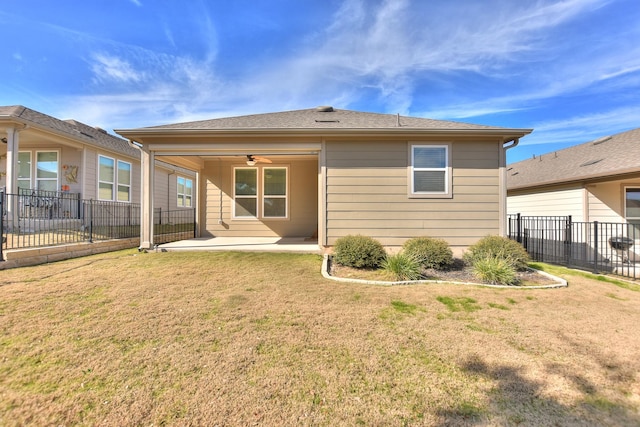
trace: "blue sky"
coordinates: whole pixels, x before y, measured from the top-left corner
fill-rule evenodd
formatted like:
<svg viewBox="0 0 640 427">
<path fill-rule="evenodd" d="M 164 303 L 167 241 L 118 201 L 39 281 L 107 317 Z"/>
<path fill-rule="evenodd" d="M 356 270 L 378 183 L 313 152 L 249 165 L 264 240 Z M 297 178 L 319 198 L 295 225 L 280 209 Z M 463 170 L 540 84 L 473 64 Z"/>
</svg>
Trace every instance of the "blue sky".
<svg viewBox="0 0 640 427">
<path fill-rule="evenodd" d="M 0 4 L 0 23 L 5 37 L 0 49 L 0 105 L 22 105 L 62 119 L 71 118 L 107 129 L 139 127 L 236 115 L 281 111 L 327 105 L 348 109 L 434 118 L 500 126 L 536 129 L 508 152 L 509 163 L 640 126 L 640 3 L 636 0 L 343 0 L 90 0 L 3 0 Z"/>
</svg>

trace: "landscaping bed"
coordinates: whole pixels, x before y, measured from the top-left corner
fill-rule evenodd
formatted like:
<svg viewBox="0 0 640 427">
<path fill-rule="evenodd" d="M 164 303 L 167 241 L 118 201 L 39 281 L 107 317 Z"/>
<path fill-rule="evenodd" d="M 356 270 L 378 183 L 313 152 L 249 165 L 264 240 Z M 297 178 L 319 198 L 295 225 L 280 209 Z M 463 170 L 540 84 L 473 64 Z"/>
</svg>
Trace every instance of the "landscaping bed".
<svg viewBox="0 0 640 427">
<path fill-rule="evenodd" d="M 423 270 L 423 280 L 433 280 L 457 283 L 472 283 L 489 285 L 490 283 L 479 279 L 474 273 L 472 267 L 466 264 L 461 259 L 456 259 L 452 267 L 445 270 L 427 269 Z M 350 279 L 373 281 L 385 281 L 392 282 L 396 281 L 394 275 L 383 269 L 362 269 L 344 266 L 338 264 L 334 262 L 329 262 L 329 274 L 335 277 Z M 555 279 L 544 275 L 533 269 L 516 272 L 518 282 L 512 287 L 542 286 L 553 285 L 559 282 Z"/>
</svg>

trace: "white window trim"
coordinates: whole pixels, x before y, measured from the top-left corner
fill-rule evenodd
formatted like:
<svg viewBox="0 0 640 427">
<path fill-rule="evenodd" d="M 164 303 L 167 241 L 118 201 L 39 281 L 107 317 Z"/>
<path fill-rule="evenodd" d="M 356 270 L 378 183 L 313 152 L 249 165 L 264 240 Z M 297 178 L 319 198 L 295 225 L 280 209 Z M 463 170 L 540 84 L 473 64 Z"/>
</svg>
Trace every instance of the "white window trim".
<svg viewBox="0 0 640 427">
<path fill-rule="evenodd" d="M 289 220 L 289 210 L 290 202 L 289 198 L 290 192 L 290 169 L 289 165 L 276 165 L 271 164 L 267 165 L 245 166 L 233 166 L 233 182 L 232 219 L 242 221 L 278 221 Z M 265 196 L 264 191 L 264 177 L 265 169 L 285 169 L 286 173 L 286 192 L 285 196 L 273 196 L 269 195 Z M 257 190 L 255 196 L 237 196 L 235 192 L 236 186 L 236 169 L 249 169 L 256 170 L 257 178 Z M 285 198 L 285 216 L 281 217 L 264 217 L 264 201 L 265 197 L 281 198 Z M 236 216 L 236 198 L 256 198 L 256 216 Z"/>
<path fill-rule="evenodd" d="M 132 193 L 132 187 L 131 183 L 132 181 L 133 167 L 132 163 L 122 160 L 116 159 L 116 166 L 115 170 L 116 178 L 116 185 L 114 197 L 115 201 L 122 202 L 126 202 L 131 203 Z M 119 167 L 121 163 L 128 165 L 129 169 L 129 184 L 121 184 L 119 181 L 119 172 L 121 168 Z M 122 186 L 128 188 L 128 200 L 124 201 L 119 199 L 119 187 Z"/>
<path fill-rule="evenodd" d="M 96 191 L 96 199 L 103 201 L 111 201 L 123 203 L 131 203 L 132 195 L 132 183 L 133 167 L 132 163 L 102 154 L 98 154 L 97 162 Z M 126 201 L 118 200 L 118 187 L 121 185 L 118 181 L 119 162 L 129 165 L 129 185 L 123 185 L 129 188 L 129 200 Z M 111 160 L 114 162 L 113 167 L 114 169 L 112 177 L 113 181 L 102 181 L 100 178 L 100 165 L 101 167 L 100 159 L 102 158 Z M 112 197 L 109 199 L 100 198 L 100 184 L 102 183 L 112 184 Z"/>
<path fill-rule="evenodd" d="M 232 214 L 232 218 L 235 220 L 254 220 L 258 219 L 260 214 L 259 210 L 260 206 L 259 202 L 259 198 L 260 190 L 259 192 L 260 185 L 259 181 L 260 177 L 258 167 L 240 166 L 234 166 L 233 169 L 233 194 L 232 207 L 233 205 Z M 256 195 L 236 195 L 236 170 L 242 170 L 240 169 L 249 170 L 255 170 L 256 174 Z M 236 198 L 249 199 L 256 199 L 256 216 L 237 216 L 236 211 Z"/>
<path fill-rule="evenodd" d="M 262 179 L 261 194 L 262 198 L 261 203 L 263 218 L 268 220 L 281 219 L 289 219 L 289 168 L 286 166 L 271 166 L 263 166 L 261 175 Z M 272 169 L 285 169 L 285 195 L 265 195 L 265 175 L 266 171 Z M 285 199 L 285 216 L 264 216 L 265 211 L 264 206 L 265 200 L 266 198 L 281 199 Z"/>
<path fill-rule="evenodd" d="M 628 217 L 627 214 L 627 200 L 626 193 L 627 195 L 627 190 L 635 190 L 640 192 L 640 186 L 635 186 L 631 185 L 629 186 L 625 186 L 623 191 L 624 217 L 627 221 L 631 220 L 632 221 L 639 221 L 640 217 Z"/>
<path fill-rule="evenodd" d="M 97 161 L 97 191 L 96 195 L 98 200 L 109 201 L 114 201 L 114 199 L 117 199 L 116 176 L 116 172 L 117 168 L 116 159 L 111 157 L 99 154 Z M 101 158 L 109 159 L 113 161 L 113 172 L 112 181 L 108 182 L 109 181 L 102 181 L 101 178 L 100 168 L 101 166 Z M 104 199 L 100 197 L 100 183 L 106 183 L 111 184 L 112 188 L 112 197 L 109 199 Z"/>
<path fill-rule="evenodd" d="M 19 153 L 28 153 L 29 155 L 29 175 L 28 179 L 26 178 L 17 178 L 19 184 L 22 180 L 26 182 L 28 180 L 29 183 L 28 188 L 33 190 L 34 186 L 34 174 L 33 167 L 34 169 L 33 155 L 33 151 L 29 150 L 20 150 Z"/>
<path fill-rule="evenodd" d="M 191 209 L 193 208 L 193 180 L 194 179 L 179 175 L 176 178 L 176 203 L 178 208 L 182 208 Z M 187 206 L 184 202 L 186 200 L 187 194 L 185 193 L 180 193 L 178 189 L 179 187 L 179 180 L 182 179 L 185 181 L 184 187 L 186 190 L 187 186 L 186 184 L 189 180 L 191 183 L 191 194 L 187 196 L 191 199 L 191 205 Z M 181 199 L 180 198 L 181 194 L 184 196 L 183 205 L 179 203 Z M 234 182 L 235 180 L 235 171 L 234 173 Z M 234 183 L 234 192 L 235 190 L 235 181 Z M 234 206 L 235 208 L 235 203 Z"/>
<path fill-rule="evenodd" d="M 30 175 L 28 179 L 29 181 L 29 189 L 37 189 L 39 180 L 50 181 L 54 181 L 51 179 L 42 179 L 38 178 L 37 173 L 38 153 L 56 153 L 57 157 L 57 167 L 55 183 L 56 181 L 55 191 L 60 191 L 60 177 L 61 153 L 59 149 L 34 149 L 20 150 L 19 153 L 29 153 L 30 159 L 30 165 L 29 169 Z M 20 181 L 28 181 L 24 177 L 17 180 Z"/>
<path fill-rule="evenodd" d="M 453 198 L 452 187 L 452 169 L 451 148 L 452 144 L 449 142 L 409 142 L 408 147 L 408 160 L 409 164 L 408 171 L 408 180 L 409 184 L 408 193 L 409 198 Z M 421 148 L 419 147 L 440 148 L 445 148 L 446 152 L 446 164 L 444 168 L 414 168 L 414 148 Z M 444 178 L 445 187 L 444 191 L 434 192 L 418 192 L 414 191 L 414 171 L 445 171 L 445 180 Z"/>
</svg>

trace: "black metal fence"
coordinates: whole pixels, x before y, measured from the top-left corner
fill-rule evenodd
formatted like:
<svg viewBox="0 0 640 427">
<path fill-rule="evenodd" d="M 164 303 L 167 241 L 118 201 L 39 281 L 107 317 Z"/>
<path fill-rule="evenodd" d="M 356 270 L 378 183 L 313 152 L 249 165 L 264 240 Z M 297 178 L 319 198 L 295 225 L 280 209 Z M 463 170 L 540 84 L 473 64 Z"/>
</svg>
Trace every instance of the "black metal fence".
<svg viewBox="0 0 640 427">
<path fill-rule="evenodd" d="M 640 232 L 637 225 L 625 223 L 587 222 L 573 222 L 571 216 L 523 216 L 515 214 L 508 216 L 508 237 L 521 243 L 525 248 L 533 260 L 589 270 L 595 273 L 605 272 L 636 279 L 640 278 Z"/>
<path fill-rule="evenodd" d="M 2 240 L 0 247 L 0 262 L 3 258 L 2 254 L 3 250 L 19 249 L 115 239 L 140 237 L 140 219 L 141 213 L 139 204 L 81 199 L 79 194 L 60 192 L 29 190 L 22 190 L 17 194 L 7 194 L 0 192 L 0 233 Z M 156 209 L 154 213 L 154 231 L 155 243 L 163 243 L 195 237 L 195 209 L 183 209 L 172 211 Z"/>
</svg>

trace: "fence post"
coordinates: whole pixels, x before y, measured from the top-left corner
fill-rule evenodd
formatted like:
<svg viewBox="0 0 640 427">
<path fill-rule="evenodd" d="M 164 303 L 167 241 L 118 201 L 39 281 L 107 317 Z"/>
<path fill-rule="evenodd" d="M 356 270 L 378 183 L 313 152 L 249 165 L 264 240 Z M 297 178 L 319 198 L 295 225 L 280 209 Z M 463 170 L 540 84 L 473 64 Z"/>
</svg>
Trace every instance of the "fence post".
<svg viewBox="0 0 640 427">
<path fill-rule="evenodd" d="M 519 213 L 517 213 L 516 220 L 516 240 L 518 243 L 522 243 L 521 226 L 521 214 Z"/>
<path fill-rule="evenodd" d="M 197 237 L 196 230 L 196 219 L 195 208 L 192 209 L 193 217 L 193 238 L 195 238 Z"/>
<path fill-rule="evenodd" d="M 568 215 L 566 220 L 565 227 L 565 261 L 566 265 L 570 264 L 572 257 L 573 240 L 572 237 L 572 216 Z"/>
<path fill-rule="evenodd" d="M 93 199 L 90 199 L 89 202 L 89 242 L 93 244 Z"/>
<path fill-rule="evenodd" d="M 594 227 L 593 231 L 594 241 L 594 271 L 592 271 L 596 274 L 599 273 L 598 264 L 598 260 L 599 252 L 598 248 L 599 246 L 598 225 L 598 221 L 594 221 L 593 223 Z"/>
</svg>

